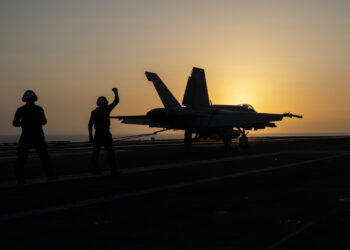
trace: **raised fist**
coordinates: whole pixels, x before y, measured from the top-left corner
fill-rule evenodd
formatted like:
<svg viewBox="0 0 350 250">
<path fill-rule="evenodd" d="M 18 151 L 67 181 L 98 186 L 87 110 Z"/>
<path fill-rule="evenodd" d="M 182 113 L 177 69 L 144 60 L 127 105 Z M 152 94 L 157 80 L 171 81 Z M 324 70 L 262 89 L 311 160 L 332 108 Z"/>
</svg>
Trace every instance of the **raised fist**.
<svg viewBox="0 0 350 250">
<path fill-rule="evenodd" d="M 117 88 L 113 88 L 112 91 L 114 92 L 118 92 L 118 89 Z"/>
</svg>

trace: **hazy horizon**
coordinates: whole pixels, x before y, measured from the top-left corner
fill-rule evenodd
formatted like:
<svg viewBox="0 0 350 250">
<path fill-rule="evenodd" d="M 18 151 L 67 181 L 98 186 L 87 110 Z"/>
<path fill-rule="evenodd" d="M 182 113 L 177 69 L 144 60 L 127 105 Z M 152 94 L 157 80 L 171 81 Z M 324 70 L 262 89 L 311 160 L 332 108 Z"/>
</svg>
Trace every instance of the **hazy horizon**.
<svg viewBox="0 0 350 250">
<path fill-rule="evenodd" d="M 336 137 L 350 136 L 350 133 L 262 133 L 255 131 L 249 133 L 249 138 L 260 137 L 302 137 L 306 136 L 306 137 L 310 136 L 321 137 L 325 136 Z M 115 140 L 141 140 L 146 141 L 151 139 L 152 136 L 156 140 L 179 139 L 183 139 L 184 137 L 183 133 L 179 131 L 169 133 L 162 133 L 155 135 L 149 135 L 140 137 L 130 138 L 121 138 L 127 136 L 140 135 L 138 134 L 121 134 L 117 133 L 111 134 Z M 46 134 L 46 139 L 48 142 L 57 141 L 84 142 L 87 142 L 89 138 L 88 138 L 87 134 Z M 21 134 L 13 134 L 11 135 L 0 135 L 0 143 L 17 143 Z"/>
<path fill-rule="evenodd" d="M 21 98 L 25 90 L 33 89 L 39 97 L 37 104 L 44 108 L 49 123 L 44 128 L 46 134 L 87 134 L 87 124 L 91 110 L 95 108 L 96 97 L 103 95 L 111 100 L 113 87 L 119 87 L 120 103 L 111 115 L 142 115 L 152 108 L 163 107 L 152 84 L 145 79 L 144 71 L 157 72 L 177 99 L 181 103 L 187 80 L 193 66 L 205 68 L 209 93 L 212 104 L 231 104 L 250 103 L 258 112 L 277 113 L 291 112 L 304 115 L 303 119 L 286 119 L 277 123 L 277 128 L 268 128 L 260 133 L 350 133 L 350 52 L 348 48 L 350 43 L 350 2 L 344 0 L 276 1 L 223 1 L 196 0 L 178 1 L 161 0 L 141 1 L 84 0 L 66 1 L 23 0 L 13 1 L 1 1 L 0 16 L 0 50 L 1 114 L 0 135 L 15 135 L 20 133 L 20 129 L 12 127 L 12 119 L 17 108 L 22 105 Z M 142 126 L 133 126 L 121 124 L 112 119 L 111 131 L 116 134 L 145 133 L 155 130 Z"/>
</svg>

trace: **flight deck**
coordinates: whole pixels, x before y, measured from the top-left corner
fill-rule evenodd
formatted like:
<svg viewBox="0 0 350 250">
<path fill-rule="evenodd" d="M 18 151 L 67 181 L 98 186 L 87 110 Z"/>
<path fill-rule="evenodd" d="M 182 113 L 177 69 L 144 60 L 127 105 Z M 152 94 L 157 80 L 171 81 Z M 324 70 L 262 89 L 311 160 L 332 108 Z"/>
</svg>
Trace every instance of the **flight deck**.
<svg viewBox="0 0 350 250">
<path fill-rule="evenodd" d="M 222 142 L 210 141 L 194 143 L 191 148 L 185 148 L 182 140 L 115 142 L 116 157 L 122 174 L 116 177 L 110 177 L 105 153 L 101 155 L 102 176 L 92 176 L 90 160 L 92 146 L 88 143 L 57 142 L 49 144 L 49 151 L 58 180 L 47 182 L 35 151 L 31 153 L 25 168 L 26 184 L 16 185 L 13 169 L 16 158 L 15 145 L 2 145 L 0 151 L 0 192 L 1 196 L 0 217 L 1 249 L 262 249 L 350 249 L 348 235 L 350 224 L 350 137 L 251 137 L 247 146 L 239 146 L 238 141 L 234 141 L 231 148 L 225 148 Z"/>
</svg>

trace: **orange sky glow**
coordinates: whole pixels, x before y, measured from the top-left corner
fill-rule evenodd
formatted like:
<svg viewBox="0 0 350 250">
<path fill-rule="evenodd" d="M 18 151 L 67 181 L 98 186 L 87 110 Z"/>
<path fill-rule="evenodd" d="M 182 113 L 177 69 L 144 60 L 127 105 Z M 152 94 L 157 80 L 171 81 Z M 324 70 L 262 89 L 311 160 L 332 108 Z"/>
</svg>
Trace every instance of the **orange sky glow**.
<svg viewBox="0 0 350 250">
<path fill-rule="evenodd" d="M 44 131 L 48 134 L 87 134 L 87 124 L 91 110 L 95 108 L 96 98 L 102 94 L 111 100 L 113 87 L 119 87 L 120 103 L 111 115 L 141 115 L 154 108 L 163 106 L 153 86 L 144 76 L 144 71 L 156 72 L 181 103 L 187 80 L 193 66 L 205 68 L 209 93 L 212 104 L 231 104 L 250 103 L 258 112 L 277 113 L 290 112 L 303 115 L 304 119 L 286 119 L 278 123 L 278 127 L 266 129 L 262 133 L 350 133 L 350 9 L 350 2 L 338 0 L 328 1 L 269 0 L 265 1 L 213 1 L 201 0 L 171 1 L 167 0 L 157 1 L 91 1 L 87 0 L 67 1 L 14 1 L 1 1 L 0 16 L 0 78 L 1 88 L 0 97 L 0 135 L 19 134 L 19 129 L 13 128 L 11 124 L 15 110 L 21 105 L 21 98 L 25 90 L 33 89 L 39 97 L 38 104 L 44 108 L 49 122 Z M 140 133 L 150 131 L 147 127 L 123 125 L 113 119 L 111 129 L 113 133 Z"/>
</svg>

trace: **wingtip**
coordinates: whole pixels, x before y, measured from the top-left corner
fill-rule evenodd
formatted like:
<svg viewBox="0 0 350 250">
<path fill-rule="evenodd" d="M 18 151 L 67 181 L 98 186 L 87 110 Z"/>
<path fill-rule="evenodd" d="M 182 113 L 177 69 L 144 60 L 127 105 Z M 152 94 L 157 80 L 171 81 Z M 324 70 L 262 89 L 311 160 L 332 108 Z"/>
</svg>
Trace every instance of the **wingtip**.
<svg viewBox="0 0 350 250">
<path fill-rule="evenodd" d="M 157 74 L 152 72 L 145 71 L 146 78 L 150 81 L 152 81 L 156 78 L 154 77 L 157 77 Z"/>
<path fill-rule="evenodd" d="M 204 73 L 204 69 L 203 68 L 193 67 L 192 72 L 193 73 Z"/>
</svg>

